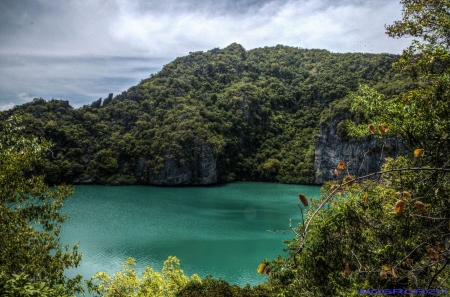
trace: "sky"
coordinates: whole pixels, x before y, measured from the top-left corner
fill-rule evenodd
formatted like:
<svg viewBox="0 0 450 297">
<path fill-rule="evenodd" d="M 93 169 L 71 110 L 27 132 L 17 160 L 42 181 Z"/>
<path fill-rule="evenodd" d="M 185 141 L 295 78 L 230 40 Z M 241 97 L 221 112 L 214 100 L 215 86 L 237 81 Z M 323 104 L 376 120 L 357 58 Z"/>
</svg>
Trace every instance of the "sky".
<svg viewBox="0 0 450 297">
<path fill-rule="evenodd" d="M 32 100 L 37 97 L 68 100 L 73 107 L 79 107 L 105 97 L 110 93 L 119 94 L 148 77 L 179 56 L 185 56 L 192 52 L 223 48 L 234 42 L 241 44 L 246 50 L 279 44 L 309 49 L 316 48 L 337 52 L 399 53 L 411 43 L 406 39 L 392 39 L 385 34 L 385 26 L 401 19 L 401 7 L 398 0 L 185 0 L 67 0 L 63 1 L 45 0 L 0 0 L 0 110 L 5 110 Z"/>
</svg>

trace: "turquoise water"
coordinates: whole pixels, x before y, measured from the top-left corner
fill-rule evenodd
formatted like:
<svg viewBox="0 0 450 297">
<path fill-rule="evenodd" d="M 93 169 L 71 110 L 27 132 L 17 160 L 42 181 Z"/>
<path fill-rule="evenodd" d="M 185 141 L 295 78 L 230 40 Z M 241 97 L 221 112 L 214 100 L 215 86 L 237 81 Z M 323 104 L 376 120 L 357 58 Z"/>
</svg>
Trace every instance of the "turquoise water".
<svg viewBox="0 0 450 297">
<path fill-rule="evenodd" d="M 266 230 L 289 229 L 289 218 L 294 226 L 299 223 L 301 218 L 297 202 L 299 193 L 303 193 L 310 197 L 319 198 L 319 187 L 250 182 L 240 182 L 223 185 L 207 187 L 184 187 L 180 188 L 141 186 L 114 187 L 108 186 L 76 186 L 74 195 L 67 199 L 61 213 L 69 214 L 70 218 L 64 224 L 61 234 L 61 243 L 72 246 L 79 241 L 83 259 L 80 267 L 67 271 L 69 276 L 80 274 L 87 280 L 98 271 L 105 271 L 111 275 L 121 269 L 123 261 L 128 257 L 134 257 L 139 274 L 147 265 L 159 271 L 169 255 L 173 255 L 180 259 L 181 267 L 187 276 L 196 273 L 203 277 L 210 275 L 216 278 L 222 278 L 233 284 L 244 285 L 248 283 L 254 286 L 266 278 L 257 274 L 256 269 L 264 258 L 273 259 L 279 254 L 284 254 L 282 240 L 294 238 L 292 233 L 271 233 Z"/>
</svg>

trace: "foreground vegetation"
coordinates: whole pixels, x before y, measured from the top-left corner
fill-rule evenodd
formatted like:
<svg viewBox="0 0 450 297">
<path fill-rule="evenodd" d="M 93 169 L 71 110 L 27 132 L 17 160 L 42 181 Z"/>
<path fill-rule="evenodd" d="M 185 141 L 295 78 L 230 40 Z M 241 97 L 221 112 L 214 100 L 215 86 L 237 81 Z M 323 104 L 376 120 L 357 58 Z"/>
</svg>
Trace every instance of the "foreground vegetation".
<svg viewBox="0 0 450 297">
<path fill-rule="evenodd" d="M 304 223 L 295 230 L 296 239 L 288 243 L 291 257 L 277 259 L 267 266 L 272 272 L 268 283 L 285 296 L 356 296 L 373 289 L 386 290 L 385 294 L 392 294 L 393 288 L 414 290 L 436 288 L 448 288 L 450 284 L 450 232 L 450 138 L 450 74 L 449 37 L 450 3 L 446 1 L 424 1 L 404 0 L 404 19 L 387 28 L 387 33 L 392 37 L 412 36 L 417 38 L 394 66 L 399 71 L 415 80 L 417 87 L 398 96 L 390 97 L 364 86 L 350 96 L 351 110 L 363 119 L 367 119 L 365 123 L 346 122 L 350 136 L 359 137 L 370 135 L 378 137 L 380 142 L 393 137 L 400 138 L 407 151 L 406 156 L 387 160 L 381 171 L 364 177 L 348 176 L 345 170 L 346 159 L 336 165 L 336 180 L 322 186 L 322 200 L 313 201 Z"/>
<path fill-rule="evenodd" d="M 59 214 L 58 210 L 62 207 L 63 201 L 73 193 L 73 188 L 62 185 L 52 190 L 44 182 L 44 176 L 34 176 L 34 165 L 42 161 L 43 155 L 50 146 L 48 142 L 39 140 L 34 137 L 23 137 L 18 132 L 20 119 L 12 118 L 3 123 L 3 128 L 0 135 L 0 295 L 13 296 L 68 296 L 75 292 L 81 291 L 80 282 L 81 276 L 71 279 L 64 276 L 64 270 L 70 267 L 76 267 L 81 259 L 76 246 L 71 249 L 67 246 L 62 248 L 59 241 L 59 235 L 60 229 L 66 217 Z"/>
<path fill-rule="evenodd" d="M 299 196 L 302 204 L 311 203 L 303 223 L 291 230 L 295 238 L 287 243 L 288 257 L 263 262 L 255 271 L 268 274 L 267 282 L 253 288 L 231 286 L 225 282 L 207 277 L 202 280 L 195 276 L 188 278 L 182 272 L 175 258 L 169 258 L 160 274 L 148 268 L 139 279 L 134 271 L 132 259 L 126 262 L 123 270 L 112 278 L 104 273 L 97 274 L 89 284 L 92 291 L 103 296 L 191 296 L 358 296 L 362 290 L 410 290 L 434 288 L 448 288 L 450 284 L 450 145 L 449 141 L 450 123 L 450 2 L 442 0 L 428 1 L 402 0 L 404 19 L 387 28 L 389 36 L 398 37 L 411 35 L 418 39 L 405 51 L 394 67 L 401 76 L 409 76 L 414 82 L 415 88 L 395 96 L 363 85 L 348 97 L 352 112 L 361 116 L 357 123 L 348 122 L 346 129 L 351 137 L 375 136 L 382 142 L 387 138 L 398 137 L 407 149 L 405 156 L 387 160 L 381 171 L 360 177 L 347 175 L 345 165 L 350 160 L 343 160 L 336 165 L 336 180 L 322 186 L 322 199 L 308 202 L 307 197 Z M 64 296 L 79 291 L 80 278 L 68 279 L 62 275 L 65 268 L 77 265 L 80 259 L 75 246 L 71 251 L 59 247 L 58 234 L 63 218 L 56 212 L 72 190 L 64 185 L 49 191 L 43 182 L 43 177 L 33 177 L 34 167 L 42 166 L 42 154 L 50 149 L 45 141 L 19 135 L 14 118 L 3 124 L 0 155 L 0 212 L 0 291 L 8 296 Z M 176 63 L 164 69 L 160 78 L 151 78 L 126 94 L 148 90 L 165 93 L 153 83 L 176 83 L 165 80 L 164 71 L 177 71 Z M 158 100 L 148 94 L 148 98 L 135 104 L 147 102 L 149 110 L 157 110 L 153 104 L 175 104 L 175 100 Z M 183 106 L 173 112 L 197 113 L 201 116 L 207 116 L 208 112 Z M 205 133 L 220 152 L 222 137 L 218 134 Z M 245 54 L 236 44 L 227 49 L 231 56 Z M 103 152 L 101 156 L 108 160 L 118 158 Z M 228 76 L 218 72 L 219 78 L 228 83 Z M 158 130 L 150 130 L 154 139 L 158 140 Z M 38 102 L 26 106 L 47 106 Z M 168 124 L 175 132 L 182 128 Z M 234 65 L 231 60 L 219 67 Z M 178 140 L 170 137 L 173 148 Z M 126 101 L 116 99 L 118 107 Z M 176 90 L 195 91 L 188 87 Z M 217 112 L 228 113 L 218 107 Z M 266 142 L 270 137 L 260 140 Z"/>
<path fill-rule="evenodd" d="M 244 297 L 270 296 L 270 288 L 265 285 L 260 285 L 252 288 L 248 285 L 243 288 L 235 285 L 231 285 L 223 280 L 217 280 L 208 275 L 202 280 L 195 274 L 190 277 L 185 276 L 180 266 L 179 260 L 175 257 L 169 257 L 164 263 L 161 273 L 155 271 L 150 267 L 147 266 L 140 279 L 134 269 L 135 265 L 132 258 L 127 259 L 124 263 L 123 269 L 115 274 L 113 278 L 103 272 L 99 272 L 88 282 L 89 292 L 97 294 L 104 297 L 125 296 L 180 297 L 191 297 L 198 296 L 213 297 L 218 296 L 231 297 L 246 296 Z"/>
</svg>

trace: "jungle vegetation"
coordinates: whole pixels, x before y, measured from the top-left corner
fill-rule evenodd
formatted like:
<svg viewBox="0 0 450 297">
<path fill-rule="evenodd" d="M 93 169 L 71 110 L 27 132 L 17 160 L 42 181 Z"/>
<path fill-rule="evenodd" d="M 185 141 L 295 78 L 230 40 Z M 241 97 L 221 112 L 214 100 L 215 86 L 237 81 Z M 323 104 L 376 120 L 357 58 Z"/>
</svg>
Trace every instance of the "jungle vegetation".
<svg viewBox="0 0 450 297">
<path fill-rule="evenodd" d="M 202 137 L 212 145 L 220 158 L 227 156 L 224 143 L 232 148 L 239 143 L 239 134 L 254 138 L 259 147 L 244 146 L 248 151 L 242 155 L 243 160 L 258 160 L 258 153 L 267 152 L 273 160 L 283 151 L 279 143 L 268 144 L 272 139 L 282 140 L 287 128 L 276 130 L 278 124 L 293 125 L 292 139 L 301 131 L 313 131 L 318 117 L 307 121 L 309 115 L 319 113 L 325 104 L 346 97 L 351 111 L 362 115 L 359 122 L 346 122 L 347 136 L 356 138 L 371 135 L 381 142 L 393 137 L 400 138 L 407 153 L 395 159 L 387 159 L 382 169 L 367 176 L 351 176 L 346 173 L 347 159 L 336 164 L 336 179 L 322 186 L 322 198 L 316 201 L 300 195 L 300 206 L 309 203 L 310 209 L 304 211 L 304 222 L 291 228 L 294 240 L 286 242 L 289 257 L 263 261 L 254 271 L 268 274 L 267 282 L 253 288 L 232 286 L 221 280 L 184 276 L 175 258 L 169 258 L 160 274 L 148 268 L 141 278 L 136 276 L 131 258 L 124 263 L 124 269 L 112 277 L 100 272 L 89 284 L 91 289 L 101 296 L 145 296 L 150 289 L 159 290 L 161 296 L 324 296 L 358 296 L 364 291 L 376 289 L 375 294 L 392 294 L 392 289 L 415 290 L 416 295 L 430 288 L 444 289 L 450 286 L 450 137 L 450 3 L 445 0 L 402 0 L 403 19 L 387 27 L 387 34 L 393 37 L 411 36 L 416 39 L 385 73 L 392 74 L 390 82 L 383 75 L 364 86 L 345 89 L 340 97 L 332 89 L 307 87 L 303 96 L 295 97 L 296 85 L 281 87 L 282 79 L 289 80 L 289 76 L 273 76 L 265 88 L 273 97 L 256 96 L 251 90 L 259 91 L 258 77 L 250 83 L 240 82 L 233 88 L 232 77 L 244 76 L 246 68 L 233 67 L 251 54 L 237 45 L 177 59 L 160 72 L 100 108 L 89 106 L 74 110 L 62 101 L 45 102 L 39 99 L 4 114 L 16 113 L 24 116 L 25 130 L 17 131 L 15 118 L 2 122 L 0 161 L 1 192 L 0 289 L 12 296 L 63 296 L 77 291 L 77 280 L 65 279 L 62 273 L 65 268 L 77 265 L 76 247 L 63 251 L 58 245 L 58 230 L 63 218 L 56 212 L 71 191 L 71 187 L 61 186 L 49 191 L 42 177 L 34 175 L 39 166 L 55 166 L 56 173 L 65 161 L 69 174 L 60 179 L 71 178 L 89 168 L 109 176 L 126 167 L 124 161 L 133 159 L 133 153 L 152 153 L 150 138 L 132 138 L 138 131 L 147 131 L 157 142 L 175 149 L 193 137 Z M 169 73 L 184 72 L 187 60 L 209 55 L 217 57 L 220 52 L 227 63 L 215 65 L 224 72 L 213 72 L 218 81 L 201 81 L 194 89 L 189 78 L 170 80 Z M 283 56 L 277 56 L 278 51 L 334 56 L 326 51 L 304 50 L 279 46 L 274 48 L 258 49 L 254 53 L 269 53 L 279 68 L 261 68 L 268 72 L 282 68 Z M 250 172 L 235 170 L 225 162 L 222 177 L 227 180 L 245 177 L 258 178 L 257 165 L 269 161 L 263 158 Z M 227 85 L 228 92 L 204 97 L 193 97 L 198 87 L 209 85 L 212 91 L 218 84 Z M 270 171 L 269 177 L 281 181 L 284 162 L 280 155 L 277 171 Z M 322 73 L 316 64 L 306 71 L 305 81 Z M 44 139 L 48 131 L 61 134 L 53 139 L 57 147 L 51 148 Z M 370 57 L 369 62 L 389 55 L 343 55 L 339 57 Z M 65 143 L 76 144 L 80 138 L 85 146 L 71 151 Z M 74 168 L 71 157 L 91 156 L 87 163 L 81 159 Z M 323 84 L 346 78 L 330 76 Z M 56 154 L 54 162 L 42 157 L 49 153 Z M 61 125 L 62 118 L 71 119 L 70 125 Z M 124 157 L 116 152 L 117 146 L 128 154 Z M 169 91 L 162 87 L 170 84 L 178 85 Z M 98 150 L 104 142 L 112 148 Z M 102 132 L 105 137 L 94 138 L 93 134 Z M 24 132 L 42 137 L 23 136 Z M 252 123 L 240 127 L 235 123 Z M 301 159 L 305 153 L 291 157 Z M 33 228 L 38 222 L 43 228 Z M 109 124 L 102 128 L 103 119 Z M 79 124 L 85 129 L 76 130 Z M 359 83 L 365 78 L 355 78 Z"/>
<path fill-rule="evenodd" d="M 241 45 L 234 43 L 225 48 L 193 53 L 176 59 L 161 70 L 114 98 L 110 97 L 76 109 L 72 108 L 67 101 L 37 98 L 30 102 L 1 113 L 0 118 L 5 119 L 12 115 L 21 115 L 25 128 L 24 133 L 52 141 L 53 145 L 40 169 L 49 184 L 73 183 L 86 178 L 105 185 L 147 183 L 149 171 L 158 172 L 163 169 L 166 156 L 174 157 L 179 166 L 191 162 L 193 142 L 200 141 L 210 145 L 216 160 L 219 182 L 250 180 L 308 184 L 314 180 L 314 137 L 318 130 L 322 111 L 332 102 L 341 100 L 361 84 L 366 84 L 389 96 L 400 93 L 411 87 L 411 83 L 403 74 L 393 71 L 392 64 L 400 57 L 392 54 L 334 53 L 324 50 L 297 48 L 279 45 L 246 51 Z M 146 160 L 141 169 L 137 169 L 139 160 Z"/>
</svg>

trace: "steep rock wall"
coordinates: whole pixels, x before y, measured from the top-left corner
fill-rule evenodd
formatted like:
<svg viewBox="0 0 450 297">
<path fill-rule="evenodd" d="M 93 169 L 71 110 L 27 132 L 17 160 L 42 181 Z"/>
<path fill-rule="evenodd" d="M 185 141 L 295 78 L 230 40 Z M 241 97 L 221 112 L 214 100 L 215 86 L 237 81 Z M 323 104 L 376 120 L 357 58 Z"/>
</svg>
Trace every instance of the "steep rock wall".
<svg viewBox="0 0 450 297">
<path fill-rule="evenodd" d="M 354 140 L 338 136 L 337 127 L 342 119 L 335 118 L 330 120 L 324 125 L 320 126 L 320 134 L 315 141 L 315 160 L 314 164 L 315 172 L 315 184 L 322 184 L 327 181 L 336 180 L 336 177 L 333 172 L 339 162 L 342 161 L 346 162 L 345 173 L 351 175 L 362 176 L 379 170 L 387 157 L 396 157 L 404 153 L 404 148 L 398 139 L 389 139 L 382 142 L 371 136 L 361 140 Z"/>
<path fill-rule="evenodd" d="M 191 153 L 191 162 L 185 162 L 184 164 L 180 164 L 176 158 L 170 155 L 170 152 L 166 152 L 164 164 L 164 168 L 158 172 L 155 172 L 151 169 L 149 169 L 148 176 L 148 184 L 155 185 L 204 185 L 215 184 L 217 180 L 216 159 L 210 146 L 206 143 L 199 141 L 194 141 Z"/>
</svg>

